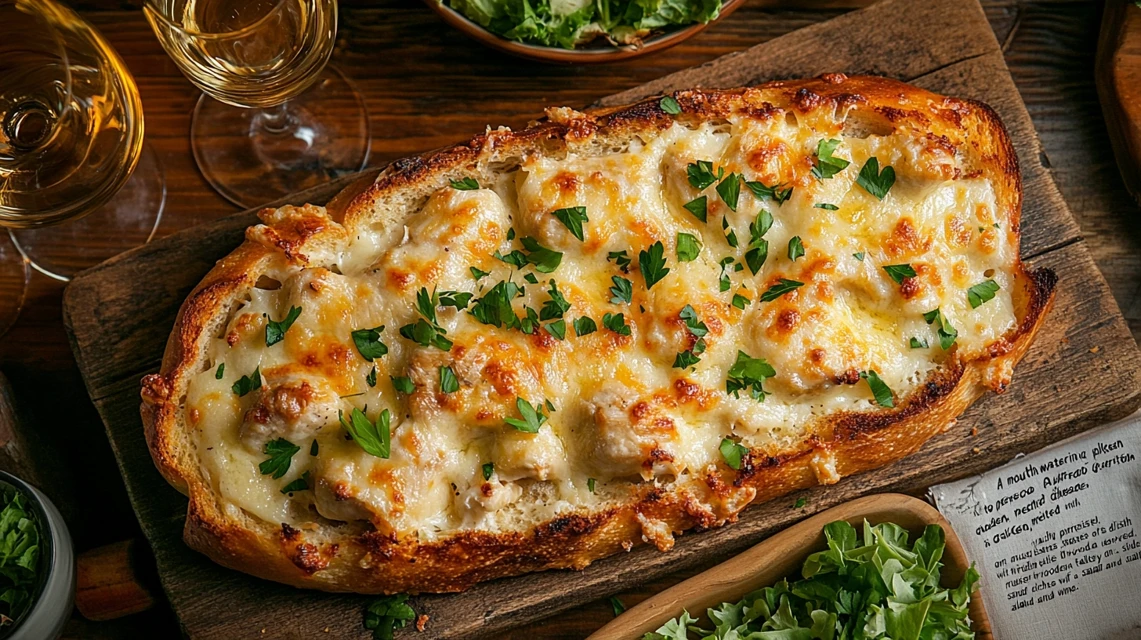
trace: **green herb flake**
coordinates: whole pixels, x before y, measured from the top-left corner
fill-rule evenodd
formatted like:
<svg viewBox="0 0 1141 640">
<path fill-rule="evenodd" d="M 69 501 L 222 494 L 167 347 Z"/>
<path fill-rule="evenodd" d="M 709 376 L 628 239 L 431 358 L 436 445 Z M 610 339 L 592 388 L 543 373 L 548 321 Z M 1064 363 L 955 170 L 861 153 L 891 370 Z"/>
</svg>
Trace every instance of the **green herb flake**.
<svg viewBox="0 0 1141 640">
<path fill-rule="evenodd" d="M 794 236 L 789 241 L 787 251 L 789 260 L 794 261 L 794 262 L 799 258 L 805 255 L 804 247 L 801 238 L 798 236 Z"/>
<path fill-rule="evenodd" d="M 523 293 L 518 285 L 508 280 L 498 283 L 485 292 L 483 296 L 475 301 L 468 313 L 482 323 L 498 327 L 515 328 L 519 326 L 519 321 L 512 307 L 512 300 Z"/>
<path fill-rule="evenodd" d="M 240 397 L 243 397 L 252 391 L 261 388 L 262 384 L 260 366 L 255 369 L 253 373 L 248 375 L 244 375 L 231 386 L 233 392 Z"/>
<path fill-rule="evenodd" d="M 915 349 L 925 349 L 929 348 L 929 343 L 926 338 L 922 339 L 915 337 L 910 337 L 909 344 L 910 348 Z"/>
<path fill-rule="evenodd" d="M 564 319 L 562 319 L 549 323 L 543 327 L 551 335 L 560 341 L 565 339 L 566 329 L 566 323 Z"/>
<path fill-rule="evenodd" d="M 695 216 L 700 221 L 703 223 L 707 222 L 708 212 L 707 206 L 708 202 L 707 196 L 702 195 L 684 204 L 683 207 Z"/>
<path fill-rule="evenodd" d="M 712 162 L 700 160 L 687 166 L 687 175 L 690 185 L 699 190 L 703 190 L 724 177 L 724 167 L 719 167 L 715 175 Z"/>
<path fill-rule="evenodd" d="M 268 320 L 265 329 L 265 341 L 267 348 L 283 340 L 285 334 L 301 314 L 303 308 L 291 306 L 285 318 L 280 321 Z"/>
<path fill-rule="evenodd" d="M 293 456 L 300 451 L 300 447 L 283 438 L 279 438 L 265 443 L 263 452 L 270 457 L 259 464 L 259 470 L 262 475 L 271 475 L 275 479 L 280 479 L 289 470 Z"/>
<path fill-rule="evenodd" d="M 373 366 L 369 374 L 366 375 L 366 383 L 370 388 L 375 387 L 377 380 L 377 367 Z"/>
<path fill-rule="evenodd" d="M 614 616 L 617 617 L 623 613 L 627 609 L 617 596 L 610 596 L 609 601 L 613 611 Z"/>
<path fill-rule="evenodd" d="M 805 507 L 808 502 L 807 498 L 802 496 L 798 497 L 793 506 L 794 509 L 801 509 Z"/>
<path fill-rule="evenodd" d="M 691 350 L 685 350 L 687 351 L 678 352 L 672 366 L 675 368 L 684 370 L 694 366 L 700 362 L 700 358 L 695 355 Z"/>
<path fill-rule="evenodd" d="M 829 203 L 814 203 L 814 208 L 831 211 L 836 211 L 840 208 L 837 205 Z"/>
<path fill-rule="evenodd" d="M 410 377 L 404 376 L 389 376 L 395 390 L 406 395 L 412 394 L 415 390 L 415 386 Z"/>
<path fill-rule="evenodd" d="M 625 323 L 624 314 L 620 314 L 606 313 L 603 318 L 603 326 L 606 328 L 619 335 L 626 336 L 632 335 L 632 330 L 630 326 Z"/>
<path fill-rule="evenodd" d="M 587 478 L 587 485 L 588 489 L 592 494 L 595 493 L 596 487 L 596 482 L 595 478 Z"/>
<path fill-rule="evenodd" d="M 848 160 L 836 157 L 833 154 L 840 144 L 840 140 L 834 139 L 822 140 L 818 142 L 816 153 L 817 160 L 812 170 L 812 174 L 819 180 L 829 179 L 847 167 L 850 163 Z"/>
<path fill-rule="evenodd" d="M 732 306 L 733 306 L 743 311 L 751 302 L 749 298 L 740 294 L 734 294 L 732 300 Z"/>
<path fill-rule="evenodd" d="M 898 284 L 902 284 L 904 278 L 913 278 L 917 276 L 915 269 L 910 264 L 906 264 L 886 265 L 881 268 Z"/>
<path fill-rule="evenodd" d="M 895 182 L 895 170 L 890 166 L 884 167 L 881 173 L 878 159 L 874 156 L 869 158 L 859 172 L 856 183 L 879 200 L 883 199 Z"/>
<path fill-rule="evenodd" d="M 524 237 L 521 241 L 524 247 L 529 253 L 527 260 L 538 271 L 542 273 L 550 273 L 557 269 L 561 262 L 563 254 L 540 245 L 537 240 L 529 237 Z"/>
<path fill-rule="evenodd" d="M 768 288 L 761 296 L 761 302 L 769 302 L 775 300 L 788 293 L 798 288 L 802 287 L 804 283 L 783 278 L 780 278 L 780 282 Z"/>
<path fill-rule="evenodd" d="M 948 350 L 953 344 L 958 336 L 957 331 L 946 318 L 939 308 L 937 308 L 922 315 L 927 324 L 935 324 L 941 347 L 944 351 Z"/>
<path fill-rule="evenodd" d="M 458 380 L 454 372 L 450 366 L 442 366 L 438 368 L 440 384 L 440 388 L 443 393 L 448 394 L 458 391 L 460 387 Z"/>
<path fill-rule="evenodd" d="M 644 250 L 639 253 L 639 265 L 647 290 L 651 289 L 653 285 L 657 283 L 669 273 L 670 269 L 665 267 L 664 246 L 660 240 L 650 246 L 648 250 Z"/>
<path fill-rule="evenodd" d="M 441 307 L 453 307 L 458 310 L 465 310 L 474 294 L 469 292 L 447 291 L 439 292 L 438 302 Z"/>
<path fill-rule="evenodd" d="M 732 211 L 736 211 L 739 202 L 741 178 L 739 174 L 731 173 L 717 185 L 716 190 L 721 199 Z"/>
<path fill-rule="evenodd" d="M 374 601 L 365 609 L 363 626 L 372 632 L 372 640 L 393 640 L 395 630 L 406 626 L 417 618 L 417 614 L 407 602 L 409 597 L 407 594 L 384 596 Z"/>
<path fill-rule="evenodd" d="M 476 267 L 472 266 L 469 270 L 474 280 L 478 281 L 487 276 L 490 275 L 490 272 L 481 270 Z"/>
<path fill-rule="evenodd" d="M 748 448 L 726 437 L 721 442 L 719 448 L 721 455 L 727 466 L 734 470 L 740 470 L 742 466 L 743 461 L 746 460 L 749 452 Z"/>
<path fill-rule="evenodd" d="M 742 351 L 738 351 L 736 361 L 728 371 L 726 385 L 726 392 L 739 399 L 739 391 L 746 390 L 754 400 L 763 401 L 767 393 L 763 388 L 763 383 L 765 379 L 775 376 L 775 370 L 762 358 L 753 358 Z"/>
<path fill-rule="evenodd" d="M 558 289 L 554 280 L 550 280 L 549 285 L 548 294 L 549 298 L 544 303 L 539 316 L 540 320 L 546 321 L 564 317 L 562 316 L 570 309 L 571 305 L 561 293 Z"/>
<path fill-rule="evenodd" d="M 573 325 L 576 336 L 581 337 L 593 333 L 597 331 L 597 325 L 595 321 L 589 317 L 584 316 L 574 320 Z"/>
<path fill-rule="evenodd" d="M 482 465 L 482 475 L 485 481 L 489 481 L 494 473 L 494 462 L 489 462 Z"/>
<path fill-rule="evenodd" d="M 533 434 L 538 432 L 542 424 L 547 421 L 547 417 L 542 411 L 542 407 L 541 402 L 538 408 L 534 406 L 525 399 L 518 397 L 516 403 L 517 408 L 522 418 L 505 418 L 506 424 L 513 427 L 519 431 Z"/>
<path fill-rule="evenodd" d="M 353 408 L 349 420 L 346 420 L 342 411 L 338 411 L 338 416 L 341 424 L 354 440 L 365 452 L 377 457 L 385 459 L 389 458 L 390 452 L 390 413 L 388 409 L 384 409 L 379 416 L 376 423 L 371 422 L 359 408 Z"/>
<path fill-rule="evenodd" d="M 300 491 L 308 490 L 311 486 L 310 481 L 311 478 L 309 470 L 299 477 L 285 485 L 280 491 L 283 494 L 289 494 Z"/>
<path fill-rule="evenodd" d="M 994 298 L 1000 287 L 992 278 L 969 288 L 967 294 L 969 303 L 972 309 L 978 308 L 978 307 Z"/>
<path fill-rule="evenodd" d="M 220 363 L 215 373 L 215 379 L 220 380 L 223 378 L 224 374 L 225 363 Z"/>
<path fill-rule="evenodd" d="M 315 438 L 311 444 L 309 451 L 309 455 L 312 457 L 316 457 L 319 452 L 319 446 L 318 442 Z"/>
<path fill-rule="evenodd" d="M 459 180 L 451 180 L 450 185 L 453 189 L 460 190 L 476 190 L 480 188 L 480 186 L 474 178 L 469 177 L 465 177 Z"/>
<path fill-rule="evenodd" d="M 889 408 L 894 407 L 893 394 L 890 388 L 883 381 L 874 370 L 869 370 L 860 373 L 860 377 L 867 381 L 875 399 L 876 403 L 883 407 Z"/>
<path fill-rule="evenodd" d="M 670 96 L 663 96 L 659 102 L 659 107 L 666 113 L 672 115 L 679 115 L 682 111 L 681 107 L 677 100 Z"/>
<path fill-rule="evenodd" d="M 769 244 L 763 237 L 771 228 L 774 222 L 773 216 L 766 210 L 762 209 L 750 224 L 750 242 L 745 257 L 745 261 L 753 275 L 757 274 L 767 259 Z"/>
<path fill-rule="evenodd" d="M 612 276 L 612 281 L 615 285 L 609 289 L 611 296 L 609 302 L 613 304 L 630 304 L 632 301 L 632 285 L 631 281 L 620 276 Z"/>
<path fill-rule="evenodd" d="M 697 238 L 691 234 L 683 232 L 678 232 L 676 242 L 676 249 L 677 257 L 679 262 L 690 262 L 694 260 L 699 256 L 701 249 L 701 245 Z"/>
<path fill-rule="evenodd" d="M 351 332 L 351 337 L 360 355 L 367 361 L 371 362 L 378 358 L 382 357 L 388 353 L 388 347 L 379 339 L 385 327 L 383 325 L 369 329 L 360 329 Z"/>
<path fill-rule="evenodd" d="M 608 262 L 613 260 L 618 267 L 625 273 L 629 273 L 629 267 L 631 263 L 631 259 L 625 249 L 620 251 L 616 251 L 608 252 L 607 259 Z"/>
<path fill-rule="evenodd" d="M 863 262 L 865 258 L 865 252 L 864 253 L 863 251 L 852 254 L 855 259 L 861 262 Z"/>
<path fill-rule="evenodd" d="M 575 206 L 577 207 L 564 208 L 553 211 L 552 213 L 579 241 L 584 241 L 584 232 L 583 223 L 588 221 L 586 206 Z"/>
<path fill-rule="evenodd" d="M 746 187 L 759 199 L 771 199 L 778 204 L 782 204 L 790 198 L 793 190 L 792 186 L 786 189 L 779 189 L 780 185 L 768 186 L 758 181 L 745 182 Z"/>
</svg>

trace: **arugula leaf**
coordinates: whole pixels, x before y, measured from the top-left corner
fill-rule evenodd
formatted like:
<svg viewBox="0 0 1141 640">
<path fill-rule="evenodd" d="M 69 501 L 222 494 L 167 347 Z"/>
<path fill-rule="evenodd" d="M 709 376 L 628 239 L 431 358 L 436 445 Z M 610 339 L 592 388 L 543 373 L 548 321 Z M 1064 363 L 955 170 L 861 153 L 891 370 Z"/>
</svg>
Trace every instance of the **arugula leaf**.
<svg viewBox="0 0 1141 640">
<path fill-rule="evenodd" d="M 609 301 L 613 304 L 630 304 L 632 301 L 632 285 L 631 281 L 620 276 L 612 276 L 612 281 L 615 285 L 608 290 L 612 295 Z"/>
<path fill-rule="evenodd" d="M 390 413 L 387 408 L 381 412 L 376 423 L 371 422 L 359 408 L 353 408 L 349 420 L 346 420 L 342 411 L 338 411 L 339 421 L 352 438 L 365 452 L 377 457 L 385 459 L 389 458 L 390 452 Z"/>
<path fill-rule="evenodd" d="M 663 96 L 659 102 L 659 107 L 666 113 L 672 115 L 679 115 L 682 111 L 680 105 L 676 99 L 670 96 Z"/>
<path fill-rule="evenodd" d="M 994 298 L 1000 287 L 992 278 L 973 286 L 968 289 L 968 300 L 972 309 L 976 308 Z"/>
<path fill-rule="evenodd" d="M 451 180 L 450 185 L 453 189 L 460 190 L 476 190 L 480 188 L 480 186 L 474 178 L 469 177 L 465 177 L 459 180 Z"/>
<path fill-rule="evenodd" d="M 761 295 L 761 302 L 769 302 L 775 300 L 788 293 L 798 288 L 802 287 L 804 283 L 783 278 L 780 278 L 780 282 L 770 287 Z"/>
<path fill-rule="evenodd" d="M 708 200 L 707 196 L 702 195 L 684 204 L 683 207 L 689 211 L 700 221 L 704 223 L 707 222 L 707 206 Z"/>
<path fill-rule="evenodd" d="M 305 471 L 303 475 L 288 483 L 279 491 L 283 494 L 288 494 L 309 489 L 311 476 L 309 471 Z"/>
<path fill-rule="evenodd" d="M 402 376 L 389 376 L 395 390 L 406 395 L 412 394 L 415 390 L 415 386 L 410 377 Z"/>
<path fill-rule="evenodd" d="M 665 267 L 664 246 L 660 240 L 650 246 L 648 250 L 644 250 L 639 253 L 639 263 L 640 271 L 644 279 L 647 290 L 651 289 L 653 285 L 657 283 L 669 273 L 670 269 Z"/>
<path fill-rule="evenodd" d="M 628 273 L 631 260 L 626 250 L 619 251 L 613 251 L 608 253 L 607 257 L 607 261 L 614 260 L 616 265 L 621 269 L 623 273 Z"/>
<path fill-rule="evenodd" d="M 257 366 L 252 374 L 248 375 L 244 375 L 232 385 L 232 392 L 242 398 L 253 390 L 261 388 L 262 382 L 260 372 L 260 366 Z"/>
<path fill-rule="evenodd" d="M 918 276 L 911 264 L 886 265 L 881 268 L 898 284 L 902 284 L 904 278 L 913 278 Z"/>
<path fill-rule="evenodd" d="M 726 385 L 726 392 L 738 399 L 740 390 L 748 390 L 750 397 L 758 401 L 763 401 L 767 393 L 763 388 L 763 380 L 775 376 L 775 370 L 762 358 L 754 358 L 739 350 L 735 362 L 728 371 Z"/>
<path fill-rule="evenodd" d="M 516 405 L 523 419 L 513 418 L 506 418 L 505 422 L 509 425 L 522 432 L 529 433 L 538 433 L 541 425 L 547 421 L 547 417 L 542 411 L 541 402 L 538 409 L 529 402 L 521 397 L 517 397 Z"/>
<path fill-rule="evenodd" d="M 739 199 L 741 178 L 739 174 L 731 173 L 717 185 L 716 190 L 724 203 L 733 211 L 737 210 Z"/>
<path fill-rule="evenodd" d="M 482 475 L 485 481 L 489 481 L 494 473 L 494 462 L 489 462 L 482 465 Z"/>
<path fill-rule="evenodd" d="M 878 159 L 874 156 L 869 158 L 859 172 L 856 182 L 870 194 L 880 200 L 884 198 L 894 183 L 896 178 L 894 169 L 890 166 L 884 167 L 881 174 Z"/>
<path fill-rule="evenodd" d="M 265 329 L 265 342 L 267 347 L 273 346 L 284 339 L 284 335 L 297 319 L 300 315 L 302 311 L 301 307 L 291 306 L 285 318 L 280 321 L 274 321 L 267 318 L 267 323 Z"/>
<path fill-rule="evenodd" d="M 361 329 L 350 332 L 352 339 L 360 355 L 367 361 L 372 362 L 374 359 L 382 357 L 388 353 L 388 347 L 379 339 L 385 327 L 383 325 L 370 329 Z"/>
<path fill-rule="evenodd" d="M 443 393 L 449 394 L 458 391 L 460 387 L 458 380 L 454 372 L 450 366 L 441 366 L 438 370 L 440 382 L 440 388 Z"/>
<path fill-rule="evenodd" d="M 679 262 L 689 262 L 695 260 L 701 252 L 701 245 L 695 236 L 691 234 L 678 231 L 676 241 L 676 251 Z"/>
<path fill-rule="evenodd" d="M 406 626 L 418 617 L 407 601 L 409 597 L 406 593 L 397 595 L 385 596 L 373 601 L 367 608 L 364 614 L 364 627 L 373 632 L 372 636 L 374 640 L 393 640 L 395 630 Z"/>
<path fill-rule="evenodd" d="M 700 160 L 687 166 L 687 174 L 689 183 L 696 189 L 703 190 L 724 177 L 724 167 L 719 167 L 717 173 L 714 175 L 712 162 Z"/>
<path fill-rule="evenodd" d="M 826 140 L 822 139 L 818 143 L 816 153 L 817 159 L 811 173 L 818 179 L 822 180 L 831 178 L 837 173 L 846 168 L 850 163 L 848 160 L 836 157 L 833 154 L 840 144 L 841 140 L 833 139 Z"/>
<path fill-rule="evenodd" d="M 942 313 L 940 309 L 937 308 L 929 312 L 924 313 L 923 317 L 926 323 L 936 325 L 941 348 L 945 351 L 949 349 L 955 341 L 957 337 L 957 330 L 953 327 Z"/>
<path fill-rule="evenodd" d="M 734 470 L 740 470 L 743 462 L 746 458 L 749 452 L 748 448 L 728 438 L 723 438 L 720 444 L 719 449 L 723 459 L 728 466 Z"/>
<path fill-rule="evenodd" d="M 289 469 L 293 455 L 300 451 L 300 447 L 283 438 L 279 438 L 265 443 L 263 452 L 270 457 L 259 464 L 259 470 L 262 475 L 271 475 L 275 479 L 281 479 Z"/>
<path fill-rule="evenodd" d="M 224 375 L 225 362 L 220 363 L 215 373 L 215 380 L 221 380 Z"/>
<path fill-rule="evenodd" d="M 884 383 L 875 370 L 869 370 L 860 373 L 860 377 L 867 380 L 869 386 L 877 403 L 881 406 L 889 408 L 894 407 L 893 394 L 890 388 Z"/>
<path fill-rule="evenodd" d="M 484 277 L 490 275 L 490 272 L 481 270 L 473 266 L 468 268 L 474 280 L 478 281 Z"/>
<path fill-rule="evenodd" d="M 745 182 L 746 187 L 750 189 L 756 198 L 761 199 L 768 198 L 773 200 L 778 204 L 782 204 L 790 198 L 793 190 L 792 186 L 785 189 L 779 189 L 780 185 L 768 186 L 759 181 Z"/>
<path fill-rule="evenodd" d="M 583 316 L 574 320 L 573 325 L 576 336 L 584 336 L 593 333 L 597 331 L 597 325 L 594 320 L 587 316 Z"/>
<path fill-rule="evenodd" d="M 788 257 L 790 260 L 795 262 L 798 258 L 804 256 L 805 252 L 801 238 L 798 236 L 793 236 L 788 243 Z"/>
<path fill-rule="evenodd" d="M 586 206 L 578 206 L 576 207 L 564 208 L 553 211 L 552 213 L 579 241 L 584 241 L 584 234 L 583 223 L 588 221 Z"/>
<path fill-rule="evenodd" d="M 606 313 L 603 318 L 603 326 L 608 329 L 619 335 L 628 336 L 632 335 L 632 330 L 630 326 L 625 323 L 624 314 L 620 314 Z"/>
</svg>

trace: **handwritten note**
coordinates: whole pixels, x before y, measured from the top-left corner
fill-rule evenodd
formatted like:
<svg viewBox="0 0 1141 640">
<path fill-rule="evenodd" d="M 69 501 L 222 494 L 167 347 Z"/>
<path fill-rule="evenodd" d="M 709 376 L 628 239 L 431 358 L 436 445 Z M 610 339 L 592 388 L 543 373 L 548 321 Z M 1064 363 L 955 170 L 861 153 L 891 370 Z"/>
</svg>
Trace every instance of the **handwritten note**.
<svg viewBox="0 0 1141 640">
<path fill-rule="evenodd" d="M 982 574 L 980 587 L 996 639 L 1070 640 L 1077 638 L 1121 639 L 1141 637 L 1141 471 L 1141 413 L 1128 419 L 1081 435 L 972 478 L 933 487 L 932 494 Z"/>
</svg>

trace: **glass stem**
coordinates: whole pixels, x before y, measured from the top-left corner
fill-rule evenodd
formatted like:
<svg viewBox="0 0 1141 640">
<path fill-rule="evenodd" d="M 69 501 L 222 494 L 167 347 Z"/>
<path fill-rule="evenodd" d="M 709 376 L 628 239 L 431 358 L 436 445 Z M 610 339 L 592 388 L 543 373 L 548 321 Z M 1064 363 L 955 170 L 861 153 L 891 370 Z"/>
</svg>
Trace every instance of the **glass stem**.
<svg viewBox="0 0 1141 640">
<path fill-rule="evenodd" d="M 294 119 L 290 113 L 288 107 L 288 101 L 270 108 L 262 109 L 259 120 L 261 126 L 264 131 L 272 135 L 282 135 L 294 128 L 295 124 Z"/>
</svg>

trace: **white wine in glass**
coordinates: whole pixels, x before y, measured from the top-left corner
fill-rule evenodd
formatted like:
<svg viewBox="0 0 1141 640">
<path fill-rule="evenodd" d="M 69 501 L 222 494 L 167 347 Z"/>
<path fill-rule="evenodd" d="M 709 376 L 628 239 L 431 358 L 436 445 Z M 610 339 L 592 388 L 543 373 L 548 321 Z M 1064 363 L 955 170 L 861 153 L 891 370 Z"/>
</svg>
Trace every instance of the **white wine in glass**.
<svg viewBox="0 0 1141 640">
<path fill-rule="evenodd" d="M 198 166 L 211 185 L 226 198 L 244 207 L 254 207 L 289 193 L 362 169 L 367 161 L 370 139 L 368 118 L 363 99 L 349 80 L 335 70 L 327 67 L 336 38 L 337 10 L 336 0 L 146 0 L 144 10 L 162 45 L 190 81 L 204 92 L 195 109 L 191 130 L 192 147 Z"/>
</svg>

